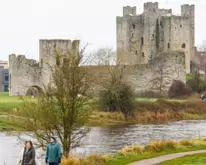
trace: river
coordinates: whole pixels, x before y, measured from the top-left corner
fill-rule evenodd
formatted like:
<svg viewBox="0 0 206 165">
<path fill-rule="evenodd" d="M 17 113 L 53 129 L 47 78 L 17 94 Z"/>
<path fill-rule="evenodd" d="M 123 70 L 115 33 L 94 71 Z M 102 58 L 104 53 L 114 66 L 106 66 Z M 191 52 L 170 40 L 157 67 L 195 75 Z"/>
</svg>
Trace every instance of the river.
<svg viewBox="0 0 206 165">
<path fill-rule="evenodd" d="M 98 154 L 115 154 L 121 149 L 127 146 L 130 146 L 135 144 L 139 145 L 143 145 L 147 144 L 152 141 L 161 140 L 176 140 L 178 141 L 184 139 L 191 139 L 199 137 L 204 138 L 206 137 L 206 120 L 200 120 L 196 121 L 182 121 L 165 124 L 157 125 L 137 125 L 123 126 L 115 128 L 92 128 L 91 132 L 88 135 L 83 141 L 81 147 L 76 149 L 74 152 L 83 155 L 88 155 L 93 153 Z M 23 145 L 18 141 L 17 137 L 9 135 L 3 131 L 0 135 L 0 165 L 15 165 L 16 163 L 17 157 L 22 149 Z M 39 151 L 37 149 L 37 156 Z"/>
</svg>

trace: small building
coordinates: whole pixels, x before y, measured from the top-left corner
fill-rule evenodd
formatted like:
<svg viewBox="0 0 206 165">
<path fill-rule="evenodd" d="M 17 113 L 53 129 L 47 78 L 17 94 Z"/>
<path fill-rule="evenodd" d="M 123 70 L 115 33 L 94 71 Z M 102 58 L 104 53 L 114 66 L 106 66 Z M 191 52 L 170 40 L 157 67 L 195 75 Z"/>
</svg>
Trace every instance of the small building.
<svg viewBox="0 0 206 165">
<path fill-rule="evenodd" d="M 9 75 L 8 62 L 6 61 L 0 61 L 0 92 L 8 92 L 9 90 Z"/>
</svg>

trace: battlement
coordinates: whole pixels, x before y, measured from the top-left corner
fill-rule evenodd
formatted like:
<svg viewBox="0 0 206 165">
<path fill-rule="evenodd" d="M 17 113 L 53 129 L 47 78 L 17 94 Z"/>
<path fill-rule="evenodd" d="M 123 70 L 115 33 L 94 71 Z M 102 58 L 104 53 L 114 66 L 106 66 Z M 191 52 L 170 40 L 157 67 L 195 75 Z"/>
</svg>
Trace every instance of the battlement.
<svg viewBox="0 0 206 165">
<path fill-rule="evenodd" d="M 193 5 L 185 4 L 181 6 L 181 15 L 184 16 L 190 17 L 194 17 L 195 13 L 195 5 Z"/>
<path fill-rule="evenodd" d="M 13 54 L 9 55 L 9 67 L 12 68 L 10 67 L 15 67 L 16 69 L 28 67 L 35 67 L 33 68 L 39 67 L 39 62 L 33 59 L 27 59 L 25 55 L 20 55 Z"/>
<path fill-rule="evenodd" d="M 46 50 L 52 51 L 55 50 L 63 52 L 62 51 L 62 50 L 66 50 L 79 49 L 79 42 L 80 44 L 79 40 L 73 40 L 75 41 L 67 40 L 62 40 L 58 39 L 48 40 L 41 39 L 40 41 L 39 39 L 39 46 L 41 51 L 41 49 Z"/>
<path fill-rule="evenodd" d="M 124 6 L 123 9 L 123 16 L 128 15 L 136 15 L 136 8 L 134 5 L 133 7 L 129 6 Z"/>
<path fill-rule="evenodd" d="M 153 2 L 155 3 L 151 2 L 146 2 L 148 3 L 144 3 L 144 11 L 147 12 L 157 12 L 158 10 L 158 2 Z"/>
<path fill-rule="evenodd" d="M 158 9 L 159 13 L 161 13 L 161 15 L 173 14 L 172 13 L 172 9 Z"/>
</svg>

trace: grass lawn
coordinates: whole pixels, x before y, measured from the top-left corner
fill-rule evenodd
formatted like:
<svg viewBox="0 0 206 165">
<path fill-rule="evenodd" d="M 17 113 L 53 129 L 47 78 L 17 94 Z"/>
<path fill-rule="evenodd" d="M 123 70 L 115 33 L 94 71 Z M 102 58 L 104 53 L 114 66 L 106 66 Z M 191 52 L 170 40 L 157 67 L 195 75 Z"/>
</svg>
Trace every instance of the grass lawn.
<svg viewBox="0 0 206 165">
<path fill-rule="evenodd" d="M 198 155 L 186 156 L 182 158 L 176 159 L 174 160 L 161 163 L 161 165 L 205 165 L 206 163 L 206 154 L 196 154 Z"/>
<path fill-rule="evenodd" d="M 22 101 L 19 97 L 15 96 L 9 96 L 9 93 L 5 92 L 3 92 L 1 93 L 0 91 L 0 109 L 14 108 L 20 106 L 22 103 Z"/>
</svg>

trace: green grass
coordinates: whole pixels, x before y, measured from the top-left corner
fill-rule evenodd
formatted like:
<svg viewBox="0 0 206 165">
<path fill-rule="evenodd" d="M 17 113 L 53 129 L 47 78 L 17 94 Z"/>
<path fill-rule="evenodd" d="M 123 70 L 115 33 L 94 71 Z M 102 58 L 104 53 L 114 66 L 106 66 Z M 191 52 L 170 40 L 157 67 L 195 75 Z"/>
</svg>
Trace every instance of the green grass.
<svg viewBox="0 0 206 165">
<path fill-rule="evenodd" d="M 115 156 L 111 156 L 103 155 L 105 156 L 91 155 L 91 156 L 79 159 L 78 157 L 73 157 L 69 159 L 63 161 L 64 163 L 62 164 L 67 165 L 67 164 L 76 165 L 124 165 L 128 165 L 137 161 L 156 157 L 160 156 L 165 155 L 176 153 L 194 151 L 201 150 L 205 150 L 206 148 L 206 140 L 203 140 L 198 139 L 194 140 L 186 140 L 179 142 L 170 141 L 164 142 L 153 142 L 147 145 L 148 146 L 140 147 L 136 146 L 128 148 L 128 147 L 123 149 Z M 175 165 L 177 164 L 172 164 Z"/>
<path fill-rule="evenodd" d="M 185 156 L 185 157 L 169 161 L 161 163 L 161 165 L 205 165 L 206 163 L 206 154 L 198 154 L 190 156 Z"/>
<path fill-rule="evenodd" d="M 124 165 L 128 164 L 129 165 L 130 163 L 142 160 L 156 157 L 160 156 L 165 155 L 176 153 L 185 152 L 201 150 L 205 150 L 206 148 L 206 143 L 205 141 L 197 140 L 195 141 L 194 141 L 192 146 L 176 146 L 175 148 L 165 147 L 166 148 L 162 151 L 158 152 L 144 152 L 141 154 L 132 154 L 132 153 L 125 156 L 118 156 L 118 155 L 114 157 L 110 160 L 103 164 L 101 165 L 112 165 L 116 164 L 120 165 Z M 174 163 L 170 165 L 179 165 Z M 166 165 L 168 164 L 163 164 Z M 194 164 L 196 165 L 196 163 Z"/>
<path fill-rule="evenodd" d="M 23 103 L 21 99 L 18 97 L 9 96 L 9 93 L 7 92 L 4 92 L 0 93 L 0 131 L 9 131 L 13 130 L 17 131 L 21 129 L 19 128 L 12 123 L 11 120 L 9 120 L 7 115 L 11 113 L 14 108 L 18 108 L 18 107 L 22 106 Z"/>
<path fill-rule="evenodd" d="M 21 129 L 13 124 L 10 119 L 6 116 L 0 116 L 0 131 L 21 131 Z"/>
<path fill-rule="evenodd" d="M 125 156 L 117 156 L 111 160 L 103 164 L 104 165 L 112 165 L 116 164 L 121 165 L 127 165 L 127 164 L 129 165 L 130 163 L 146 159 L 153 158 L 160 156 L 165 155 L 176 153 L 184 152 L 195 151 L 199 150 L 206 149 L 206 146 L 202 147 L 198 147 L 181 149 L 176 149 L 169 151 L 165 151 L 157 153 L 147 153 L 142 155 L 136 156 L 138 155 L 133 155 L 133 154 Z M 176 164 L 162 164 L 165 165 L 178 165 Z"/>
<path fill-rule="evenodd" d="M 16 108 L 17 107 L 21 106 L 22 102 L 22 101 L 19 97 L 15 96 L 9 96 L 9 93 L 5 92 L 5 93 L 3 92 L 1 93 L 0 94 L 0 109 Z"/>
</svg>

